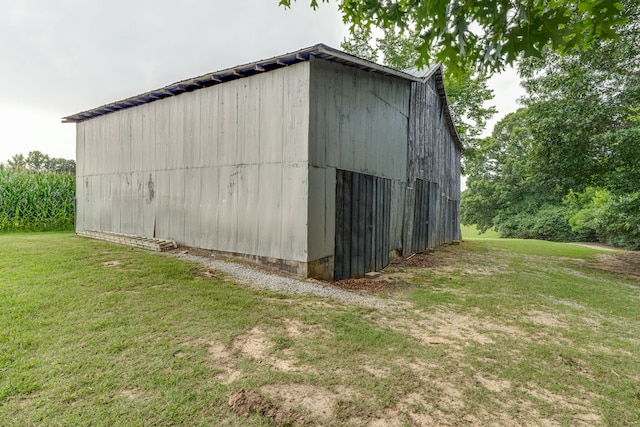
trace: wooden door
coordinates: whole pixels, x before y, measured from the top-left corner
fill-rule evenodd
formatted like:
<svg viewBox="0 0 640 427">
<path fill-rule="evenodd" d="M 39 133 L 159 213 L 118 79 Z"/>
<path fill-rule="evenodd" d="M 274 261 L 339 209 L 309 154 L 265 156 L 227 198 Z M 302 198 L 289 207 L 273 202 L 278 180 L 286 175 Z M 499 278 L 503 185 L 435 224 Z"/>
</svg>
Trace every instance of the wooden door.
<svg viewBox="0 0 640 427">
<path fill-rule="evenodd" d="M 336 225 L 334 263 L 334 280 L 339 280 L 347 278 L 363 277 L 366 272 L 380 270 L 389 264 L 389 240 L 390 222 L 391 180 L 379 177 L 343 170 L 337 170 L 336 197 Z"/>
</svg>

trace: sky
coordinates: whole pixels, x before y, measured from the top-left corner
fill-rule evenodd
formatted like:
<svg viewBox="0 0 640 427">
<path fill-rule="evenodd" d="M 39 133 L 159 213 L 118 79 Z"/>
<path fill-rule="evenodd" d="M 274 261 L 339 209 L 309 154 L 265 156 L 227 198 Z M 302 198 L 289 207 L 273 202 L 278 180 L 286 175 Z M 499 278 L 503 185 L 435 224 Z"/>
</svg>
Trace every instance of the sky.
<svg viewBox="0 0 640 427">
<path fill-rule="evenodd" d="M 67 0 L 0 0 L 0 87 L 0 163 L 16 155 L 38 150 L 52 157 L 75 159 L 75 124 L 61 124 L 62 117 L 164 86 L 188 78 L 293 51 L 319 43 L 338 48 L 347 33 L 335 2 L 323 4 L 314 12 L 305 0 L 300 0 L 287 10 L 277 5 L 279 0 L 111 0 L 107 1 Z M 492 78 L 490 83 L 496 95 L 494 102 L 499 111 L 496 119 L 517 108 L 516 100 L 522 93 L 516 74 L 512 70 Z"/>
</svg>

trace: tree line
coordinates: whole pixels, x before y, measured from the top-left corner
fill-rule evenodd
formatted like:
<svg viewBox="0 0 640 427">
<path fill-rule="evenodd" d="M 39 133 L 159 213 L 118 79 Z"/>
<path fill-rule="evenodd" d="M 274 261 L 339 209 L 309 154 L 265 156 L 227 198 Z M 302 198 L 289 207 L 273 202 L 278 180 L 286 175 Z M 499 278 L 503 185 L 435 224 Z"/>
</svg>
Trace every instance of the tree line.
<svg viewBox="0 0 640 427">
<path fill-rule="evenodd" d="M 66 173 L 75 174 L 76 164 L 74 160 L 61 158 L 55 158 L 43 153 L 39 151 L 30 151 L 26 157 L 22 154 L 17 154 L 8 160 L 6 164 L 0 163 L 0 168 L 16 170 L 21 169 L 37 172 L 43 172 Z"/>
</svg>

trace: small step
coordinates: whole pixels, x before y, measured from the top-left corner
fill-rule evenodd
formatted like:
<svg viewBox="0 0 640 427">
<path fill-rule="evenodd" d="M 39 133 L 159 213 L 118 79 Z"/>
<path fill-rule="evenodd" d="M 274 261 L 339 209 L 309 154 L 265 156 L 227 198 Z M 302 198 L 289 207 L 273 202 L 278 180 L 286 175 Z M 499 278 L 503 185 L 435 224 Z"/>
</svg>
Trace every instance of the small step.
<svg viewBox="0 0 640 427">
<path fill-rule="evenodd" d="M 79 236 L 99 240 L 111 242 L 128 246 L 160 252 L 175 249 L 177 246 L 176 242 L 172 240 L 151 238 L 105 231 L 86 230 L 75 233 Z"/>
</svg>

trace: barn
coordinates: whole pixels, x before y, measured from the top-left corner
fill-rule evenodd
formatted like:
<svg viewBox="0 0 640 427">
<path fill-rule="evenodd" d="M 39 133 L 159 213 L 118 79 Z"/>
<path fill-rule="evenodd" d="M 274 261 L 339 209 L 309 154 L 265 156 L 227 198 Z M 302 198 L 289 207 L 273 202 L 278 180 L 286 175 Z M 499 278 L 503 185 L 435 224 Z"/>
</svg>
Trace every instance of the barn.
<svg viewBox="0 0 640 427">
<path fill-rule="evenodd" d="M 462 147 L 449 112 L 440 65 L 420 73 L 402 72 L 370 62 L 321 44 L 298 51 L 184 80 L 155 90 L 63 118 L 63 122 L 76 124 L 77 188 L 76 231 L 110 232 L 148 238 L 171 239 L 185 246 L 203 248 L 273 266 L 301 275 L 330 280 L 357 277 L 385 267 L 394 256 L 403 256 L 459 241 L 460 159 Z"/>
</svg>

